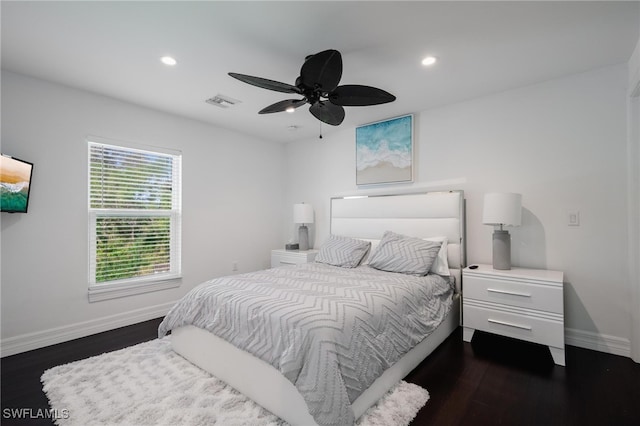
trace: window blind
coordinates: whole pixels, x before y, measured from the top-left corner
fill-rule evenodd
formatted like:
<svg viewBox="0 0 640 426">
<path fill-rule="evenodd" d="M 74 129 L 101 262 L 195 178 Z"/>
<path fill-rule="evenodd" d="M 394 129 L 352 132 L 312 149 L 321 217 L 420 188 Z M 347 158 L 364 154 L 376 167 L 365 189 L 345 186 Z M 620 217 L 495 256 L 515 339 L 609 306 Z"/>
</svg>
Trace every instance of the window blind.
<svg viewBox="0 0 640 426">
<path fill-rule="evenodd" d="M 179 278 L 181 271 L 180 253 L 181 249 L 181 155 L 165 153 L 93 142 L 89 142 L 89 209 L 90 231 L 90 285 L 100 285 L 118 283 L 138 283 L 153 280 Z"/>
</svg>

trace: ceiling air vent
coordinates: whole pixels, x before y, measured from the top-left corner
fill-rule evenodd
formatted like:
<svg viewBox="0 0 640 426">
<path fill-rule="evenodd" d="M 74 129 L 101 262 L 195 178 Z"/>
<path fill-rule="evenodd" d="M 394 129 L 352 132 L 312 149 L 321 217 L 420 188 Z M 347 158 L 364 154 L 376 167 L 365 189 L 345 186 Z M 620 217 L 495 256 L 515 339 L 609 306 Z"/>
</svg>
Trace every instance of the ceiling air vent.
<svg viewBox="0 0 640 426">
<path fill-rule="evenodd" d="M 228 108 L 240 102 L 242 102 L 241 101 L 219 94 L 215 96 L 206 100 L 205 102 L 209 104 L 217 106 L 223 108 Z"/>
</svg>

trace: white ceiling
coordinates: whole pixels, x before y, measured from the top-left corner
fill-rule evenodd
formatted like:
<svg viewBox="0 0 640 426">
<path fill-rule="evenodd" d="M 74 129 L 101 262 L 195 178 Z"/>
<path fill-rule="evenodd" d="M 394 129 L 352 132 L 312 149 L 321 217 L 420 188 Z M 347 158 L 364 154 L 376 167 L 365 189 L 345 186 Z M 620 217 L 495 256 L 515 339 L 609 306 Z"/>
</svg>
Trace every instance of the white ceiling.
<svg viewBox="0 0 640 426">
<path fill-rule="evenodd" d="M 321 125 L 303 106 L 293 114 L 284 113 L 257 115 L 258 110 L 280 100 L 296 97 L 247 85 L 226 75 L 231 71 L 294 84 L 305 56 L 330 48 L 342 52 L 344 67 L 341 84 L 366 84 L 384 89 L 398 97 L 394 103 L 367 107 L 346 107 L 346 119 L 340 127 L 353 126 L 461 101 L 629 60 L 640 33 L 640 2 L 626 2 L 364 2 L 288 2 L 184 2 L 15 2 L 1 1 L 2 68 L 60 83 L 257 136 L 263 140 L 287 141 L 317 137 Z M 233 107 L 224 110 L 203 102 L 218 93 L 242 101 Z M 419 63 L 428 54 L 438 56 L 439 62 L 429 69 Z M 179 63 L 171 68 L 159 63 L 162 55 L 173 55 Z M 337 128 L 322 124 L 322 132 L 326 135 Z M 295 124 L 297 131 L 286 129 Z"/>
</svg>

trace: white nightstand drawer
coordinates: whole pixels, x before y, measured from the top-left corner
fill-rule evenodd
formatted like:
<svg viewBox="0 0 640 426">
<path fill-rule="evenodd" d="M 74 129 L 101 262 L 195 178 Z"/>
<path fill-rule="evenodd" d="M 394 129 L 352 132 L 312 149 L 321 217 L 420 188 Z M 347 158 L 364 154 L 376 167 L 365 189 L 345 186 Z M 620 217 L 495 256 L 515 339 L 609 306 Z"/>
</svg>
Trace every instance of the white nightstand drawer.
<svg viewBox="0 0 640 426">
<path fill-rule="evenodd" d="M 464 301 L 464 323 L 465 327 L 489 332 L 519 339 L 561 348 L 564 348 L 564 328 L 562 316 L 555 316 L 551 314 L 547 316 L 539 315 L 536 311 L 510 309 L 497 305 L 470 300 Z"/>
<path fill-rule="evenodd" d="M 275 250 L 272 250 L 271 257 L 271 267 L 275 267 L 287 265 L 294 265 L 313 262 L 318 252 L 317 250 L 299 251 L 290 251 L 279 249 Z"/>
<path fill-rule="evenodd" d="M 463 270 L 463 340 L 470 343 L 476 329 L 532 342 L 548 345 L 555 363 L 565 366 L 564 343 L 563 273 L 559 271 L 536 269 L 529 269 L 516 267 L 509 270 L 496 270 L 490 265 L 479 264 L 472 268 L 468 267 Z"/>
<path fill-rule="evenodd" d="M 563 291 L 562 287 L 538 284 L 499 277 L 490 277 L 474 276 L 471 274 L 466 274 L 464 278 L 464 294 L 465 298 L 469 298 L 521 307 L 563 314 Z"/>
</svg>

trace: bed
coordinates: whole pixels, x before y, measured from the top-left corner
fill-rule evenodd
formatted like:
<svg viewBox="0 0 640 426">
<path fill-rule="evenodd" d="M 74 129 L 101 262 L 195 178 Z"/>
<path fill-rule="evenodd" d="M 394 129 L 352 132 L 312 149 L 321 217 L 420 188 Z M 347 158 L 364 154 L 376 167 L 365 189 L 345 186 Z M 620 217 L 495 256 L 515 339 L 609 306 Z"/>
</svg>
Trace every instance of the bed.
<svg viewBox="0 0 640 426">
<path fill-rule="evenodd" d="M 184 297 L 202 301 L 204 293 L 218 302 L 216 309 L 208 309 L 209 303 L 194 306 L 192 301 L 179 301 L 160 326 L 159 335 L 171 331 L 172 349 L 189 361 L 219 378 L 292 425 L 337 424 L 352 423 L 423 360 L 459 326 L 460 316 L 461 271 L 465 264 L 464 223 L 464 198 L 462 191 L 331 198 L 330 235 L 371 243 L 361 266 L 353 268 L 353 272 L 341 267 L 321 263 L 280 268 L 214 280 L 215 292 L 203 284 Z M 388 300 L 400 293 L 400 299 L 415 300 L 401 292 L 420 288 L 420 298 L 426 291 L 413 281 L 427 279 L 433 282 L 434 293 L 449 300 L 447 305 L 436 305 L 442 317 L 415 325 L 413 314 L 399 315 L 387 328 L 409 331 L 395 334 L 393 344 L 381 343 L 373 356 L 356 348 L 344 348 L 323 334 L 319 344 L 309 343 L 304 330 L 315 330 L 327 312 L 317 313 L 319 304 L 335 310 L 327 300 L 339 293 L 342 300 L 348 294 L 360 299 Z M 430 273 L 425 277 L 380 271 L 370 265 L 379 246 L 387 247 L 388 237 L 396 235 L 443 242 L 448 277 Z M 301 304 L 310 310 L 308 316 L 295 313 L 297 319 L 315 317 L 314 322 L 297 321 L 295 330 L 277 333 L 294 314 L 286 312 L 272 324 L 264 319 L 270 315 L 256 311 L 273 293 L 281 302 L 279 306 Z M 365 314 L 367 302 L 347 303 L 348 307 Z M 288 353 L 308 347 L 302 363 Z M 310 280 L 302 292 L 292 293 L 289 288 L 299 286 L 298 281 Z M 225 324 L 242 323 L 242 332 L 224 329 Z M 234 307 L 251 295 L 242 315 Z M 272 342 L 255 341 L 256 334 L 272 335 Z M 369 359 L 381 358 L 381 367 L 369 368 Z M 250 339 L 253 354 L 239 348 Z M 226 301 L 219 304 L 223 287 L 228 294 Z M 451 294 L 445 295 L 443 281 L 451 287 Z M 251 281 L 272 282 L 262 288 Z M 181 317 L 173 311 L 190 311 Z M 396 344 L 398 353 L 387 354 Z M 295 343 L 282 346 L 281 339 Z M 339 358 L 343 350 L 350 358 Z M 376 336 L 358 340 L 376 340 Z M 309 294 L 318 291 L 317 299 Z M 235 338 L 237 347 L 230 343 Z M 329 289 L 331 295 L 322 294 Z M 189 316 L 198 320 L 183 319 Z"/>
</svg>

